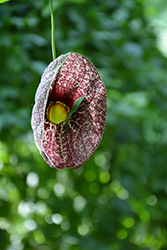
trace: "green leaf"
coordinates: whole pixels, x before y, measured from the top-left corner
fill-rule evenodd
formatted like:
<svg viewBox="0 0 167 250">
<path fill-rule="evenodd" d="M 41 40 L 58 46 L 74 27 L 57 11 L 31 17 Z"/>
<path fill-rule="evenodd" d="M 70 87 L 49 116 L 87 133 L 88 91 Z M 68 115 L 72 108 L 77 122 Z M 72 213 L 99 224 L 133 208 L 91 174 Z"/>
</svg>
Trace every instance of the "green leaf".
<svg viewBox="0 0 167 250">
<path fill-rule="evenodd" d="M 0 0 L 0 4 L 6 2 L 10 0 L 8 0 Z"/>
<path fill-rule="evenodd" d="M 78 99 L 77 100 L 73 105 L 71 110 L 70 110 L 66 124 L 65 131 L 65 137 L 67 135 L 68 129 L 68 123 L 73 113 L 76 111 L 80 104 L 83 100 L 85 97 L 84 95 L 83 97 L 82 97 Z"/>
</svg>

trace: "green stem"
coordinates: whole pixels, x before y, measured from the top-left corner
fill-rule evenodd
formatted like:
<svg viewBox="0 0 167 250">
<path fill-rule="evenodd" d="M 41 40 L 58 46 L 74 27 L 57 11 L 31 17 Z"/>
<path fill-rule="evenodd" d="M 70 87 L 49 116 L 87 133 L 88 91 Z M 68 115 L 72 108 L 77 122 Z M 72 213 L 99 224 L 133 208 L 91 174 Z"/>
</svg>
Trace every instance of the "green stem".
<svg viewBox="0 0 167 250">
<path fill-rule="evenodd" d="M 52 0 L 50 0 L 51 15 L 51 38 L 52 52 L 52 56 L 54 61 L 56 59 L 56 55 L 55 40 L 55 29 L 54 18 L 53 9 Z"/>
</svg>

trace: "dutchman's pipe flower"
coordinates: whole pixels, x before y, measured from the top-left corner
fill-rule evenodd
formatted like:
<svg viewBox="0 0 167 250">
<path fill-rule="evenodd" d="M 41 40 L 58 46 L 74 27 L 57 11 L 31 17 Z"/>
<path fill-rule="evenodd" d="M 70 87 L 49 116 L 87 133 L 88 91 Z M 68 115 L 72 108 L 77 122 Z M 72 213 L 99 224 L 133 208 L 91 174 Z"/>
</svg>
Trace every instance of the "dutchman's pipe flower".
<svg viewBox="0 0 167 250">
<path fill-rule="evenodd" d="M 43 158 L 50 166 L 50 167 L 59 169 L 68 168 L 76 169 L 83 165 L 91 156 L 98 146 L 102 138 L 105 126 L 107 105 L 106 102 L 107 96 L 104 84 L 98 72 L 92 63 L 87 59 L 81 55 L 76 53 L 69 53 L 59 56 L 56 60 L 52 61 L 45 70 L 42 76 L 41 81 L 37 90 L 35 100 L 35 104 L 33 108 L 31 124 L 33 129 L 35 142 Z M 70 117 L 70 112 L 73 106 L 80 98 L 82 101 L 75 112 L 74 111 Z"/>
</svg>

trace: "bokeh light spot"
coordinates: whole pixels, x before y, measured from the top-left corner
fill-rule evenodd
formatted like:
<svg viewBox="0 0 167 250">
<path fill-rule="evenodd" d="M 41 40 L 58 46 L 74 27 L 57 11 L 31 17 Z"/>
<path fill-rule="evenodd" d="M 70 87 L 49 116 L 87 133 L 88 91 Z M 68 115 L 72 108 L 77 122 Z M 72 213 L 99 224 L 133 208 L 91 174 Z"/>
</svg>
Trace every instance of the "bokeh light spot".
<svg viewBox="0 0 167 250">
<path fill-rule="evenodd" d="M 10 226 L 10 224 L 8 220 L 6 219 L 8 218 L 0 217 L 0 229 L 3 230 L 7 230 Z"/>
<path fill-rule="evenodd" d="M 96 154 L 94 157 L 95 162 L 97 166 L 103 167 L 106 163 L 107 161 L 105 156 L 103 155 L 105 154 L 100 153 L 102 154 Z"/>
<path fill-rule="evenodd" d="M 126 239 L 128 234 L 127 231 L 123 230 L 119 230 L 117 234 L 117 237 L 122 240 Z"/>
<path fill-rule="evenodd" d="M 18 157 L 15 155 L 11 155 L 9 160 L 11 164 L 12 165 L 16 166 L 18 162 Z"/>
<path fill-rule="evenodd" d="M 45 217 L 45 221 L 49 224 L 52 224 L 53 223 L 52 216 L 51 214 L 47 214 Z"/>
<path fill-rule="evenodd" d="M 45 238 L 44 234 L 39 230 L 38 230 L 34 232 L 34 236 L 35 240 L 38 244 L 44 244 L 46 239 Z"/>
<path fill-rule="evenodd" d="M 99 178 L 102 183 L 106 183 L 109 182 L 110 178 L 110 173 L 106 171 L 101 173 L 100 174 Z"/>
<path fill-rule="evenodd" d="M 67 245 L 74 245 L 78 244 L 78 238 L 71 236 L 67 236 L 64 240 Z M 74 248 L 76 250 L 80 250 L 78 248 Z"/>
<path fill-rule="evenodd" d="M 61 224 L 61 223 L 63 219 L 61 215 L 57 213 L 56 213 L 52 215 L 52 219 L 53 223 L 57 224 L 57 225 Z"/>
<path fill-rule="evenodd" d="M 92 226 L 92 222 L 90 218 L 88 217 L 86 217 L 82 219 L 82 222 L 83 224 L 89 226 L 87 227 L 91 227 Z"/>
<path fill-rule="evenodd" d="M 63 231 L 66 231 L 70 228 L 70 224 L 68 220 L 63 220 L 61 224 L 61 227 Z"/>
<path fill-rule="evenodd" d="M 47 208 L 46 204 L 41 201 L 38 201 L 36 204 L 36 210 L 37 214 L 41 215 L 45 215 L 47 212 Z"/>
<path fill-rule="evenodd" d="M 107 195 L 102 194 L 102 195 L 99 196 L 97 200 L 98 200 L 98 202 L 102 205 L 106 204 L 108 202 L 108 198 Z"/>
<path fill-rule="evenodd" d="M 127 228 L 129 228 L 133 227 L 134 223 L 134 219 L 129 217 L 127 218 L 123 221 L 123 225 Z"/>
<path fill-rule="evenodd" d="M 74 198 L 74 202 L 73 205 L 75 210 L 79 212 L 83 210 L 86 204 L 86 202 L 85 198 L 81 196 L 78 196 Z"/>
<path fill-rule="evenodd" d="M 89 182 L 91 182 L 95 180 L 96 176 L 96 174 L 92 171 L 90 170 L 86 172 L 84 176 L 85 176 L 85 179 Z"/>
<path fill-rule="evenodd" d="M 59 197 L 63 195 L 65 191 L 65 187 L 60 183 L 58 183 L 54 185 L 54 189 L 55 195 Z"/>
<path fill-rule="evenodd" d="M 150 195 L 147 200 L 147 204 L 151 206 L 157 205 L 156 204 L 158 200 L 156 196 L 154 195 Z"/>
<path fill-rule="evenodd" d="M 25 217 L 30 213 L 33 213 L 35 211 L 36 207 L 34 203 L 30 201 L 28 202 L 22 201 L 19 203 L 18 210 L 19 214 Z"/>
<path fill-rule="evenodd" d="M 86 225 L 82 225 L 84 224 L 80 225 L 79 225 L 77 229 L 79 234 L 83 236 L 88 234 L 89 232 L 89 227 Z"/>
<path fill-rule="evenodd" d="M 32 231 L 36 229 L 37 228 L 37 224 L 33 219 L 29 219 L 25 221 L 25 226 L 28 231 Z"/>
<path fill-rule="evenodd" d="M 150 219 L 150 215 L 148 211 L 144 209 L 140 212 L 139 216 L 141 220 L 141 221 L 146 222 L 148 222 Z"/>
<path fill-rule="evenodd" d="M 122 200 L 126 200 L 129 196 L 129 192 L 125 189 L 121 188 L 117 193 L 118 194 L 116 194 L 118 198 Z"/>
<path fill-rule="evenodd" d="M 113 181 L 110 185 L 111 190 L 115 192 L 117 192 L 121 187 L 120 183 L 117 181 Z"/>
<path fill-rule="evenodd" d="M 136 234 L 132 236 L 131 239 L 134 244 L 139 245 L 143 244 L 145 241 L 145 237 L 144 236 L 139 234 Z"/>
<path fill-rule="evenodd" d="M 50 194 L 46 189 L 42 188 L 40 188 L 39 190 L 38 188 L 37 194 L 38 192 L 38 196 L 42 199 L 46 199 L 49 198 Z"/>
<path fill-rule="evenodd" d="M 36 188 L 38 186 L 39 182 L 39 178 L 38 174 L 34 172 L 30 172 L 27 177 L 26 182 L 29 187 Z"/>
</svg>

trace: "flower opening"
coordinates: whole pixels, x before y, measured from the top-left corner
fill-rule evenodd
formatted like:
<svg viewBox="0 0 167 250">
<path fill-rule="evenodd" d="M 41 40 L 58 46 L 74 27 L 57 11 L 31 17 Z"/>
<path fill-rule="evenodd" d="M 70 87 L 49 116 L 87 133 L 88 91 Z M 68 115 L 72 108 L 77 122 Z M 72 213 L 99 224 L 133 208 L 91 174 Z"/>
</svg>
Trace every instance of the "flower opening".
<svg viewBox="0 0 167 250">
<path fill-rule="evenodd" d="M 55 102 L 57 103 L 51 102 L 50 103 L 47 109 L 46 114 L 49 121 L 54 123 L 57 124 L 58 124 L 67 120 L 68 116 L 70 110 L 68 106 L 67 106 L 63 103 L 59 101 Z"/>
</svg>

